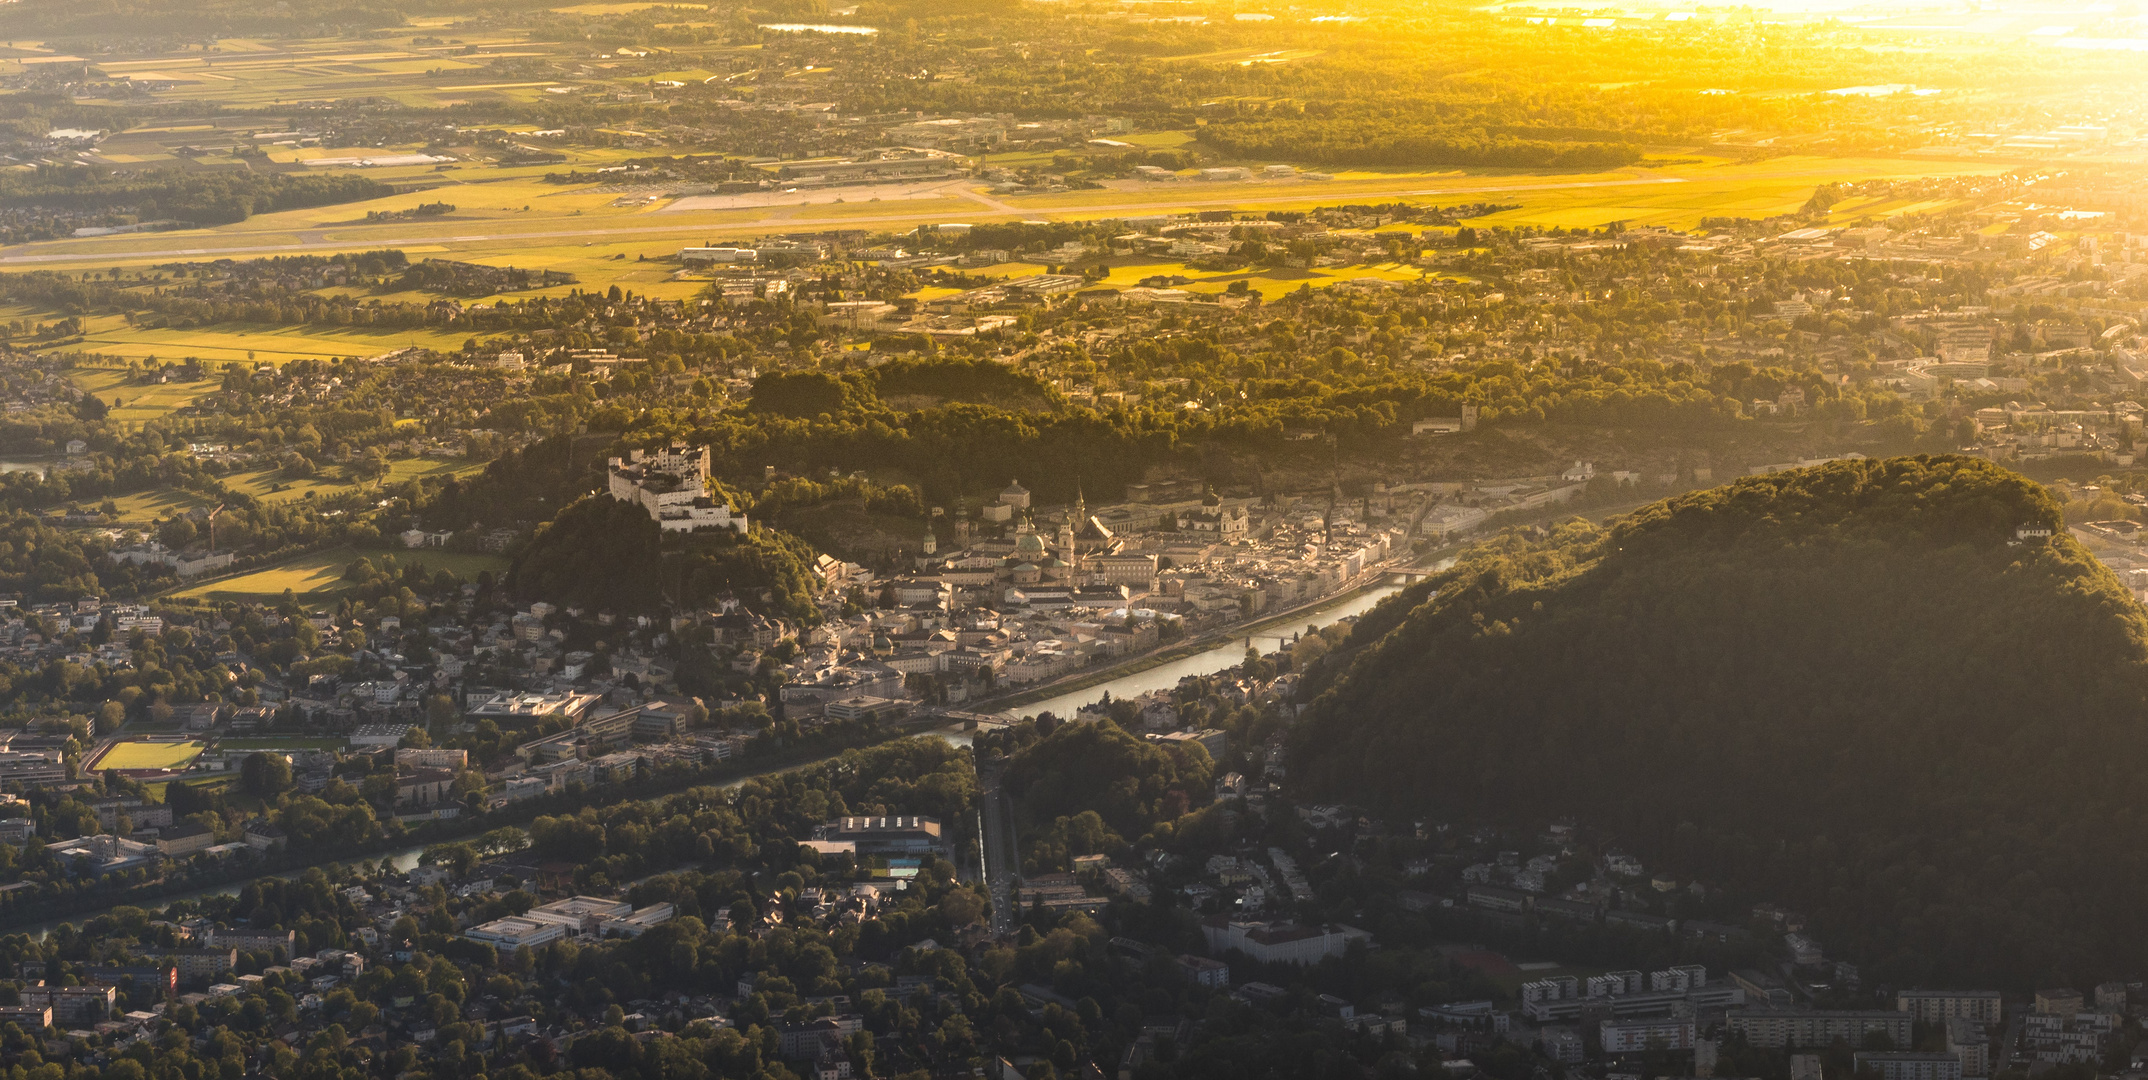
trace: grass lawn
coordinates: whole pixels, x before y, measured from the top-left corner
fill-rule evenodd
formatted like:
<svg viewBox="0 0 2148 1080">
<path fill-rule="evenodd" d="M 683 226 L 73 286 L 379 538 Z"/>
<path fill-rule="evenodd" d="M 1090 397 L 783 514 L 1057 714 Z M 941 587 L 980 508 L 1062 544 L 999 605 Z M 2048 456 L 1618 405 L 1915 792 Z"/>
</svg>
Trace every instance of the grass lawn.
<svg viewBox="0 0 2148 1080">
<path fill-rule="evenodd" d="M 82 368 L 73 372 L 72 377 L 77 386 L 110 405 L 116 400 L 121 403 L 109 414 L 116 420 L 129 424 L 138 424 L 167 416 L 173 411 L 191 404 L 202 396 L 220 389 L 221 379 L 207 379 L 196 382 L 173 382 L 155 385 L 130 385 L 125 382 L 131 373 L 124 369 L 102 368 Z"/>
<path fill-rule="evenodd" d="M 474 463 L 457 459 L 423 457 L 392 460 L 387 484 L 396 484 L 419 478 L 440 478 L 465 475 L 482 471 L 485 463 Z"/>
<path fill-rule="evenodd" d="M 218 744 L 221 749 L 228 751 L 287 750 L 339 750 L 347 747 L 347 740 L 339 737 L 290 735 L 286 736 L 265 736 L 220 738 Z"/>
<path fill-rule="evenodd" d="M 393 557 L 399 566 L 421 564 L 433 571 L 444 569 L 470 580 L 487 569 L 498 575 L 506 569 L 509 561 L 498 555 L 429 550 L 419 551 L 364 551 L 346 546 L 303 556 L 285 563 L 224 580 L 204 583 L 171 594 L 172 599 L 217 600 L 241 600 L 280 597 L 286 589 L 301 597 L 337 591 L 344 587 L 343 575 L 350 563 L 363 556 L 378 564 L 384 557 Z"/>
<path fill-rule="evenodd" d="M 310 491 L 318 498 L 326 498 L 353 490 L 355 486 L 341 480 L 321 477 L 291 479 L 283 477 L 280 469 L 266 469 L 247 473 L 237 473 L 225 478 L 225 483 L 234 490 L 238 490 L 267 502 L 277 502 L 302 498 Z"/>
<path fill-rule="evenodd" d="M 191 509 L 210 506 L 208 501 L 195 493 L 169 488 L 159 488 L 115 497 L 111 500 L 118 506 L 121 521 L 144 522 L 167 517 Z"/>
<path fill-rule="evenodd" d="M 230 777 L 224 776 L 206 779 L 177 779 L 143 784 L 152 801 L 167 802 L 167 789 L 174 783 L 180 783 L 194 788 L 206 794 L 225 789 L 227 795 L 227 804 L 236 809 L 246 810 L 250 809 L 259 810 L 259 806 L 240 806 L 241 798 L 251 802 L 251 798 L 239 793 Z"/>
<path fill-rule="evenodd" d="M 1136 287 L 1143 279 L 1155 276 L 1180 276 L 1192 279 L 1190 283 L 1174 287 L 1200 293 L 1224 293 L 1234 281 L 1243 280 L 1266 300 L 1273 300 L 1306 284 L 1316 289 L 1350 280 L 1369 279 L 1403 282 L 1419 280 L 1420 272 L 1416 267 L 1394 263 L 1309 269 L 1255 268 L 1225 274 L 1193 270 L 1181 261 L 1133 262 L 1113 267 L 1100 286 L 1121 289 Z M 1043 272 L 1044 267 L 1027 263 L 1007 263 L 973 270 L 975 274 L 1013 279 Z M 946 288 L 913 294 L 926 301 L 955 292 Z"/>
<path fill-rule="evenodd" d="M 114 745 L 94 763 L 93 769 L 172 769 L 181 768 L 192 762 L 203 750 L 202 744 L 195 742 L 121 742 Z"/>
<path fill-rule="evenodd" d="M 423 330 L 378 330 L 355 328 L 234 324 L 183 329 L 135 327 L 114 316 L 86 320 L 84 342 L 75 349 L 139 359 L 153 356 L 169 362 L 192 357 L 205 361 L 285 363 L 292 360 L 374 356 L 412 345 L 454 351 L 469 335 Z M 76 374 L 77 384 L 108 401 L 116 393 L 125 403 L 116 414 L 124 420 L 152 419 L 219 387 L 220 381 L 135 387 L 119 385 L 109 390 L 94 388 L 84 377 L 104 370 L 100 379 L 118 385 L 125 373 L 105 368 Z M 136 409 L 158 409 L 150 416 L 136 416 Z"/>
<path fill-rule="evenodd" d="M 1065 219 L 1162 214 L 1198 208 L 1281 210 L 1394 200 L 1444 207 L 1480 201 L 1519 207 L 1484 219 L 1481 224 L 1597 226 L 1611 221 L 1691 228 L 1710 215 L 1761 216 L 1799 207 L 1825 182 L 1997 172 L 2005 164 L 1888 157 L 1793 155 L 1747 163 L 1683 151 L 1696 162 L 1656 168 L 1577 173 L 1513 170 L 1335 170 L 1331 182 L 1149 184 L 1043 195 L 998 197 L 991 206 L 967 196 L 837 204 L 784 204 L 708 211 L 612 206 L 617 194 L 542 183 L 542 175 L 559 167 L 412 172 L 448 186 L 368 202 L 267 213 L 214 229 L 43 242 L 31 246 L 42 256 L 69 256 L 40 268 L 102 268 L 192 258 L 179 253 L 230 250 L 237 259 L 290 251 L 302 244 L 310 254 L 390 247 L 484 263 L 555 267 L 581 276 L 581 289 L 620 287 L 664 298 L 692 294 L 702 283 L 664 281 L 678 265 L 653 260 L 694 242 L 847 224 L 898 232 L 918 222 L 1004 220 L 1011 217 Z M 196 331 L 147 331 L 98 323 L 89 328 L 90 348 L 124 355 L 237 359 L 254 349 L 263 357 L 373 355 L 407 343 L 454 348 L 466 334 L 435 343 L 422 334 L 351 335 L 335 341 L 320 334 L 254 332 L 222 339 Z M 367 226 L 364 212 L 444 199 L 459 208 L 446 218 Z M 373 73 L 336 88 L 346 95 L 365 83 L 398 81 L 421 97 L 446 92 L 455 82 L 435 86 L 421 75 Z M 584 168 L 641 152 L 624 148 L 567 148 L 571 167 Z M 1182 131 L 1126 135 L 1120 140 L 1149 147 L 1185 139 Z M 1878 203 L 1852 208 L 1857 215 L 1898 213 L 1911 207 Z M 471 93 L 538 95 L 535 89 Z"/>
</svg>

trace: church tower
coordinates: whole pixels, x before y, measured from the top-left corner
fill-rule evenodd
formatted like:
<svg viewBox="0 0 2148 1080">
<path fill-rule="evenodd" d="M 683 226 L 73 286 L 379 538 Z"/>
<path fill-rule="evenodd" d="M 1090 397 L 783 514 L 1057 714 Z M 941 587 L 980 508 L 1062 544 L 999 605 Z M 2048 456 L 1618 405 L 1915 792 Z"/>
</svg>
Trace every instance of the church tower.
<svg viewBox="0 0 2148 1080">
<path fill-rule="evenodd" d="M 1060 525 L 1058 540 L 1061 558 L 1071 567 L 1078 565 L 1078 554 L 1075 543 L 1076 529 L 1072 512 L 1070 512 Z"/>
<path fill-rule="evenodd" d="M 1081 563 L 1077 537 L 1086 527 L 1088 519 L 1083 491 L 1079 481 L 1077 481 L 1077 498 L 1061 531 L 1060 540 L 1064 559 L 1072 570 L 1078 571 Z"/>
</svg>

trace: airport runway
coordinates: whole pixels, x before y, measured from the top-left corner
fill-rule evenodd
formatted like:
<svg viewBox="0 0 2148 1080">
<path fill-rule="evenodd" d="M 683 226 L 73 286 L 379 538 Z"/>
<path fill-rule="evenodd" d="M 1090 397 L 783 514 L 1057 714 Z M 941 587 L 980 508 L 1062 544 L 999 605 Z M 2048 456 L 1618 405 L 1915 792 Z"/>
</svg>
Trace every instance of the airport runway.
<svg viewBox="0 0 2148 1080">
<path fill-rule="evenodd" d="M 812 217 L 765 216 L 757 220 L 689 223 L 419 237 L 355 237 L 348 240 L 306 239 L 290 243 L 177 248 L 150 244 L 105 247 L 92 251 L 53 251 L 70 241 L 60 240 L 0 249 L 0 265 L 13 266 L 139 258 L 206 259 L 240 255 L 288 254 L 293 252 L 390 248 L 405 245 L 547 241 L 646 236 L 704 236 L 711 230 L 798 232 L 866 225 L 935 223 L 947 219 L 945 208 L 929 213 L 913 212 L 866 216 Z M 1203 191 L 1178 199 L 1066 207 L 1016 207 L 965 191 L 961 195 L 976 200 L 989 215 L 1100 219 L 1130 214 L 1322 201 L 1327 185 L 1293 185 L 1290 194 L 1233 195 L 1219 188 L 1211 198 Z M 1332 200 L 1338 203 L 1427 196 L 1496 195 L 1509 192 L 1679 184 L 1688 182 L 1679 177 L 1645 177 L 1641 178 L 1534 184 L 1509 184 L 1427 189 L 1415 186 L 1381 190 L 1335 189 Z M 111 238 L 83 238 L 83 244 Z M 771 205 L 768 210 L 791 208 Z"/>
</svg>

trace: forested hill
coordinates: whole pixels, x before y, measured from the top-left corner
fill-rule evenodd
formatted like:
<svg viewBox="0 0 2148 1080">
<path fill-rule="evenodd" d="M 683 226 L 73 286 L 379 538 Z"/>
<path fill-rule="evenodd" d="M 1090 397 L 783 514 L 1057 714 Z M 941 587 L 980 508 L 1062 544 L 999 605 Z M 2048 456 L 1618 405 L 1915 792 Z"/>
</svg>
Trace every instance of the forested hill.
<svg viewBox="0 0 2148 1080">
<path fill-rule="evenodd" d="M 1453 570 L 1363 621 L 1352 668 L 1321 696 L 1297 735 L 1295 774 L 1316 794 L 1397 814 L 1537 824 L 1567 814 L 1614 837 L 1648 864 L 1725 886 L 1733 902 L 1777 901 L 1806 911 L 1831 955 L 1867 963 L 1866 978 L 1902 986 L 1971 979 L 2017 988 L 2104 977 L 2148 965 L 2148 819 L 2138 796 L 2148 772 L 2148 620 L 2112 574 L 2064 534 L 2014 544 L 2017 526 L 2058 528 L 2058 506 L 2033 482 L 1981 460 L 1948 456 L 1841 462 L 1674 497 L 1604 528 L 1574 523 L 1541 543 L 1508 538 L 1478 547 Z"/>
</svg>

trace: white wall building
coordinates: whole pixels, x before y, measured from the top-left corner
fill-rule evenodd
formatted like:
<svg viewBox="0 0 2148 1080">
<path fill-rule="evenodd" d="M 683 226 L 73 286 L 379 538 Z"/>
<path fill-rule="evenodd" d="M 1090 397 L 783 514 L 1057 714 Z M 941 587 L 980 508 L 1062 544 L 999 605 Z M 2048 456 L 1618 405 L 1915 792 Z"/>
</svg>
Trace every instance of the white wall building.
<svg viewBox="0 0 2148 1080">
<path fill-rule="evenodd" d="M 693 531 L 703 529 L 731 529 L 743 534 L 750 529 L 746 515 L 735 514 L 727 503 L 711 498 L 708 492 L 709 448 L 675 445 L 653 452 L 634 450 L 628 457 L 609 460 L 608 492 L 616 500 L 640 504 L 664 531 Z"/>
</svg>

